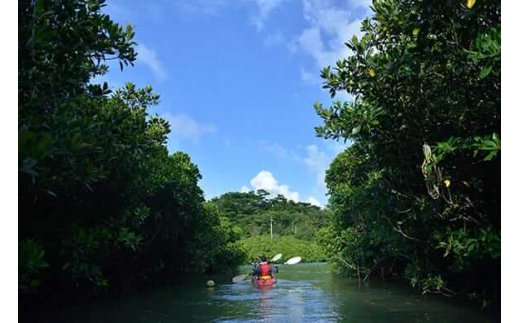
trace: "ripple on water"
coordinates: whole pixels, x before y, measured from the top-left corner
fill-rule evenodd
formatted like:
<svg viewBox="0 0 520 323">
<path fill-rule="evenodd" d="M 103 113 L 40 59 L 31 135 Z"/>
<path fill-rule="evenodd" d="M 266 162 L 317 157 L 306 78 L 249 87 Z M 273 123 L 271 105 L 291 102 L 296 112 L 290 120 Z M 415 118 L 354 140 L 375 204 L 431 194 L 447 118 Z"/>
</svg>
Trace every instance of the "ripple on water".
<svg viewBox="0 0 520 323">
<path fill-rule="evenodd" d="M 421 299 L 414 293 L 397 285 L 373 282 L 365 286 L 358 286 L 356 281 L 333 276 L 324 264 L 300 264 L 296 266 L 281 268 L 278 277 L 278 283 L 273 288 L 257 289 L 249 281 L 233 284 L 218 282 L 214 288 L 209 289 L 198 280 L 193 282 L 187 281 L 177 285 L 168 286 L 107 301 L 62 310 L 60 314 L 43 322 L 94 322 L 98 323 L 141 322 L 311 322 L 455 322 L 493 322 L 475 308 L 427 297 Z"/>
<path fill-rule="evenodd" d="M 338 316 L 329 296 L 310 282 L 306 281 L 295 281 L 280 279 L 275 287 L 267 289 L 258 289 L 254 287 L 248 282 L 234 285 L 224 286 L 219 293 L 213 296 L 217 301 L 241 303 L 248 308 L 248 312 L 242 317 L 233 317 L 227 316 L 216 319 L 214 322 L 279 322 L 283 321 L 288 322 L 332 322 L 337 321 Z"/>
</svg>

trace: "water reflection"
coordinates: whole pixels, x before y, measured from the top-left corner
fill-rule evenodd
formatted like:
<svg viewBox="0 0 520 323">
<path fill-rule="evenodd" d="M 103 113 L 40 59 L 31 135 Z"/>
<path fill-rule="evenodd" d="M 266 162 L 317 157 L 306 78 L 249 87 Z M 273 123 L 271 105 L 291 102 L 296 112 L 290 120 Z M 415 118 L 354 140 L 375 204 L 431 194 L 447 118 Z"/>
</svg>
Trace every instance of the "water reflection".
<svg viewBox="0 0 520 323">
<path fill-rule="evenodd" d="M 261 296 L 260 301 L 260 313 L 261 317 L 267 317 L 269 314 L 271 306 L 272 307 L 269 293 L 273 290 L 273 286 L 263 286 L 257 288 L 259 291 Z"/>
<path fill-rule="evenodd" d="M 180 285 L 169 286 L 108 301 L 103 301 L 85 306 L 63 309 L 58 314 L 41 321 L 48 322 L 183 322 L 373 322 L 493 322 L 475 308 L 453 303 L 444 299 L 427 298 L 421 299 L 414 293 L 399 285 L 373 283 L 367 286 L 358 287 L 358 282 L 333 276 L 328 270 L 325 264 L 301 264 L 283 268 L 278 276 L 278 282 L 275 286 L 255 287 L 248 280 L 234 285 L 227 279 L 219 281 L 214 288 L 205 287 L 206 278 L 185 281 Z"/>
</svg>

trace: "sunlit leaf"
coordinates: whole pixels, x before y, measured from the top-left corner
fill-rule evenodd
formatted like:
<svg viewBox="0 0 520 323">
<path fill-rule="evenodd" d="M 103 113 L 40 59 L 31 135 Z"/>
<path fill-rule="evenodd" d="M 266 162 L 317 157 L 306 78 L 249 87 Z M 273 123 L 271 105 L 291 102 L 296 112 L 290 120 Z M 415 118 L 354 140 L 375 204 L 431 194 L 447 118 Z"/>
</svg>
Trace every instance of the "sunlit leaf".
<svg viewBox="0 0 520 323">
<path fill-rule="evenodd" d="M 489 75 L 489 74 L 492 70 L 492 66 L 490 65 L 488 66 L 484 66 L 481 70 L 479 76 L 480 79 L 482 79 Z"/>
</svg>

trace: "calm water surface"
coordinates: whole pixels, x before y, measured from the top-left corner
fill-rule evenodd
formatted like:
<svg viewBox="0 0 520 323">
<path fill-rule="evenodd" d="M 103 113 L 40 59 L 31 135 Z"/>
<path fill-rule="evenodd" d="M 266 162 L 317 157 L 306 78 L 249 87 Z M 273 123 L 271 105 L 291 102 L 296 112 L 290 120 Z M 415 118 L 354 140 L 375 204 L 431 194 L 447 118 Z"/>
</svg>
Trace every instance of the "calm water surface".
<svg viewBox="0 0 520 323">
<path fill-rule="evenodd" d="M 257 289 L 247 280 L 237 284 L 230 283 L 231 277 L 216 277 L 217 286 L 208 289 L 205 285 L 206 277 L 190 277 L 180 284 L 156 289 L 110 300 L 105 300 L 87 305 L 66 308 L 48 318 L 46 322 L 174 322 L 457 322 L 495 322 L 492 318 L 485 316 L 475 307 L 440 298 L 430 297 L 421 298 L 403 285 L 377 282 L 372 282 L 368 285 L 358 286 L 357 281 L 343 278 L 332 275 L 326 264 L 300 264 L 291 266 L 280 266 L 280 270 L 278 283 L 274 288 Z M 250 268 L 243 267 L 244 274 Z"/>
</svg>

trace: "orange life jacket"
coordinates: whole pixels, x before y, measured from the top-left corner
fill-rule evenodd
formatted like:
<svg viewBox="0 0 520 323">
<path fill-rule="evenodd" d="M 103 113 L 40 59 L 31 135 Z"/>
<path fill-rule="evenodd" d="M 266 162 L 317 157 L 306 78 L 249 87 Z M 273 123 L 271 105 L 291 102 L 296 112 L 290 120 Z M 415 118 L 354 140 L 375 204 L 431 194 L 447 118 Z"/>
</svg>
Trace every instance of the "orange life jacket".
<svg viewBox="0 0 520 323">
<path fill-rule="evenodd" d="M 268 263 L 266 262 L 260 262 L 259 267 L 259 275 L 262 276 L 266 276 L 270 275 L 270 267 Z"/>
</svg>

